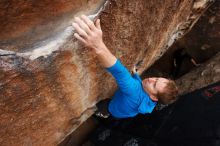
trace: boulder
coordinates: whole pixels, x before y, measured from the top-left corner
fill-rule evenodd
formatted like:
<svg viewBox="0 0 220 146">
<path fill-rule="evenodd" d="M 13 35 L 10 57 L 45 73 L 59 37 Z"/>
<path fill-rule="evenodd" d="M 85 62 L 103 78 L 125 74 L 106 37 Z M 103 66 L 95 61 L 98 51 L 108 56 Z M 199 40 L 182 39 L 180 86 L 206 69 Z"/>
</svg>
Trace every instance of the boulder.
<svg viewBox="0 0 220 146">
<path fill-rule="evenodd" d="M 92 52 L 88 49 L 79 44 L 73 36 L 74 30 L 71 25 L 73 18 L 82 14 L 86 14 L 93 20 L 100 16 L 104 36 L 104 40 L 108 47 L 122 62 L 129 69 L 139 62 L 142 62 L 139 67 L 141 72 L 146 69 L 166 52 L 169 47 L 178 39 L 188 32 L 207 8 L 212 4 L 213 0 L 167 0 L 163 1 L 159 0 L 122 0 L 118 1 L 112 0 L 103 1 L 99 0 L 51 1 L 47 0 L 37 1 L 32 0 L 24 1 L 2 0 L 0 4 L 0 84 L 0 145 L 8 146 L 19 145 L 56 145 L 62 141 L 67 135 L 73 131 L 94 112 L 96 103 L 102 99 L 111 97 L 117 87 L 113 79 L 101 66 Z"/>
</svg>

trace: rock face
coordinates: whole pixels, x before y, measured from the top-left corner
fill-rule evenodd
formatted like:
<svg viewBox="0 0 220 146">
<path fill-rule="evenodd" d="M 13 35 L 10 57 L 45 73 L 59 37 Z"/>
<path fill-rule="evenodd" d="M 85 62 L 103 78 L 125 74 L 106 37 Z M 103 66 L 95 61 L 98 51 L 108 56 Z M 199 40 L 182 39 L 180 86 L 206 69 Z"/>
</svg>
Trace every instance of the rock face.
<svg viewBox="0 0 220 146">
<path fill-rule="evenodd" d="M 211 59 L 206 63 L 195 69 L 189 73 L 183 76 L 177 80 L 177 84 L 180 88 L 180 94 L 185 94 L 195 90 L 206 86 L 212 83 L 214 83 L 220 81 L 220 53 L 218 53 Z"/>
<path fill-rule="evenodd" d="M 220 32 L 220 24 L 219 26 L 220 20 L 220 1 L 216 1 L 200 19 L 190 33 L 189 33 L 180 40 L 180 42 L 179 46 L 184 46 L 190 54 L 196 61 L 196 62 L 200 63 L 207 59 L 210 59 L 204 64 L 202 64 L 187 74 L 186 74 L 177 80 L 177 84 L 181 87 L 180 90 L 180 94 L 184 94 L 192 91 L 196 89 L 201 88 L 213 83 L 220 81 L 220 42 L 217 40 L 220 40 L 220 36 L 218 32 Z M 210 57 L 210 56 L 215 56 L 211 58 Z"/>
<path fill-rule="evenodd" d="M 220 12 L 220 1 L 216 1 L 201 17 L 192 30 L 183 37 L 176 42 L 157 62 L 146 71 L 149 74 L 150 71 L 154 73 L 157 71 L 163 76 L 167 76 L 177 79 L 177 83 L 180 90 L 179 94 L 185 94 L 192 91 L 206 86 L 214 83 L 220 81 L 219 71 L 220 69 L 219 62 L 220 64 L 220 58 L 219 54 L 220 50 L 220 35 L 218 35 L 220 28 L 219 21 L 220 23 L 220 15 L 218 15 Z M 179 67 L 180 79 L 178 76 L 174 76 L 176 71 L 174 67 L 174 58 L 177 52 L 179 59 L 177 64 L 177 57 L 175 61 L 176 67 L 179 63 Z M 197 65 L 192 63 L 191 59 L 194 59 Z M 181 75 L 185 74 L 183 77 Z"/>
<path fill-rule="evenodd" d="M 127 0 L 113 1 L 89 0 L 53 2 L 46 0 L 37 2 L 33 0 L 16 2 L 11 0 L 4 0 L 0 2 L 0 30 L 0 76 L 0 145 L 56 145 L 72 131 L 74 130 L 93 113 L 95 104 L 101 99 L 106 98 L 111 96 L 116 88 L 114 81 L 103 69 L 98 63 L 97 59 L 88 49 L 81 46 L 72 36 L 74 31 L 70 24 L 73 19 L 73 17 L 83 13 L 89 15 L 92 20 L 98 15 L 100 15 L 105 42 L 110 49 L 129 69 L 141 60 L 144 62 L 140 65 L 140 70 L 143 71 L 148 67 L 164 53 L 174 41 L 188 32 L 201 15 L 213 1 L 201 0 L 194 1 L 188 0 L 168 0 L 164 1 L 158 0 L 139 0 L 133 1 Z"/>
<path fill-rule="evenodd" d="M 220 14 L 219 16 L 220 10 L 220 1 L 216 1 L 212 6 L 210 6 L 208 10 L 202 15 L 198 21 L 188 33 L 183 37 L 174 43 L 170 49 L 157 61 L 150 67 L 167 74 L 173 78 L 177 79 L 178 78 L 182 75 L 188 72 L 192 69 L 192 68 L 197 67 L 189 60 L 194 59 L 197 64 L 202 64 L 213 56 L 220 52 L 220 42 L 217 40 L 220 40 L 220 36 L 218 32 L 220 31 Z M 174 61 L 176 65 L 176 67 L 174 67 L 174 66 Z"/>
</svg>

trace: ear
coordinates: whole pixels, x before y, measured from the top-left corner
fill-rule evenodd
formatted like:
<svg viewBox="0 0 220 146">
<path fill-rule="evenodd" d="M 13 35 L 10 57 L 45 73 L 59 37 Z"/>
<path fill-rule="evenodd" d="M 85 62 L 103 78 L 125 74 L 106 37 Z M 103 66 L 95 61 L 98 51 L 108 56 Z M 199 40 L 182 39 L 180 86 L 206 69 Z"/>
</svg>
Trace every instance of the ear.
<svg viewBox="0 0 220 146">
<path fill-rule="evenodd" d="M 150 95 L 150 97 L 152 100 L 157 102 L 158 100 L 158 98 L 156 96 L 152 95 Z"/>
</svg>

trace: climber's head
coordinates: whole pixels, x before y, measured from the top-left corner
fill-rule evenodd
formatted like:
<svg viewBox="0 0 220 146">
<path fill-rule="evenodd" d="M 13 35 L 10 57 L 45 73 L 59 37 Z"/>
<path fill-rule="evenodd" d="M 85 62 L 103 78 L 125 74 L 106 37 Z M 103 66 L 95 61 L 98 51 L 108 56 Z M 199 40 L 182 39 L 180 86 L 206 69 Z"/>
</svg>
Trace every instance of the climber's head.
<svg viewBox="0 0 220 146">
<path fill-rule="evenodd" d="M 166 104 L 170 104 L 177 100 L 178 89 L 174 81 L 166 78 L 158 77 L 150 77 L 152 78 L 147 78 L 142 81 L 142 84 L 145 91 L 149 94 L 150 98 L 154 101 L 158 101 L 159 103 Z"/>
</svg>

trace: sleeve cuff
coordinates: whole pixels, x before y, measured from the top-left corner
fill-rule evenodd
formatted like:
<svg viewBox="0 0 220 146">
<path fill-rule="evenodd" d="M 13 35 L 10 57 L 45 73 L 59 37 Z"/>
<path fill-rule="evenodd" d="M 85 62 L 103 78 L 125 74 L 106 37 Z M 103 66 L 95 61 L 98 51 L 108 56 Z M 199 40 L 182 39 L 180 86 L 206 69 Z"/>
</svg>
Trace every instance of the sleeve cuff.
<svg viewBox="0 0 220 146">
<path fill-rule="evenodd" d="M 113 65 L 105 69 L 110 72 L 115 72 L 113 71 L 117 70 L 117 68 L 120 68 L 121 64 L 119 60 L 120 59 L 117 59 L 114 65 Z"/>
</svg>

